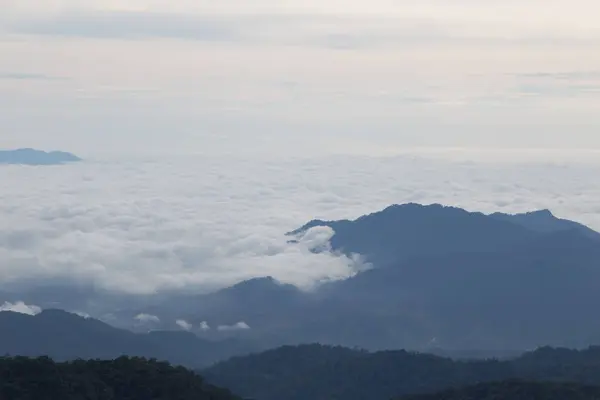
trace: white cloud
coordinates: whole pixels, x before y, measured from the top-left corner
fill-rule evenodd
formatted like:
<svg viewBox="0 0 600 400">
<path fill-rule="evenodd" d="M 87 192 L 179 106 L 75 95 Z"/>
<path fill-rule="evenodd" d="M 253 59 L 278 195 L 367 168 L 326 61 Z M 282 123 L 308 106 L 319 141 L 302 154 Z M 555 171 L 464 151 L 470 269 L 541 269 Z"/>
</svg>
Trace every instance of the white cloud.
<svg viewBox="0 0 600 400">
<path fill-rule="evenodd" d="M 156 323 L 160 322 L 160 318 L 154 315 L 147 314 L 143 313 L 137 315 L 134 319 L 142 323 Z"/>
<path fill-rule="evenodd" d="M 177 157 L 152 160 L 128 160 L 94 161 L 57 168 L 0 167 L 0 282 L 5 286 L 27 279 L 42 281 L 51 278 L 94 283 L 96 287 L 131 293 L 152 293 L 171 290 L 209 290 L 259 276 L 272 276 L 282 282 L 308 287 L 318 281 L 346 278 L 362 267 L 361 262 L 328 253 L 315 254 L 309 250 L 326 242 L 333 232 L 320 228 L 310 231 L 299 245 L 291 245 L 283 234 L 313 219 L 353 218 L 398 203 L 413 201 L 427 203 L 437 202 L 483 211 L 520 211 L 549 208 L 557 215 L 578 220 L 600 230 L 599 188 L 595 183 L 600 172 L 597 153 L 575 152 L 571 159 L 560 152 L 533 152 L 511 153 L 519 162 L 502 162 L 502 153 L 480 151 L 429 152 L 430 160 L 408 155 L 390 157 L 336 156 L 325 158 L 264 160 L 229 157 Z"/>
<path fill-rule="evenodd" d="M 335 234 L 335 231 L 329 227 L 323 226 L 318 226 L 309 229 L 301 234 L 297 239 L 301 244 L 305 245 L 308 249 L 313 250 L 320 250 L 318 249 L 329 250 L 330 248 L 329 243 L 331 239 Z"/>
<path fill-rule="evenodd" d="M 13 312 L 30 315 L 37 315 L 42 311 L 41 308 L 35 305 L 28 305 L 21 301 L 14 303 L 6 302 L 0 306 L 0 312 Z"/>
<path fill-rule="evenodd" d="M 251 329 L 249 325 L 242 321 L 232 325 L 222 325 L 218 326 L 217 330 L 222 331 L 236 331 L 247 330 Z"/>
<path fill-rule="evenodd" d="M 202 321 L 199 326 L 200 330 L 203 331 L 209 331 L 211 328 L 209 324 L 205 321 Z"/>
<path fill-rule="evenodd" d="M 87 313 L 79 311 L 74 311 L 73 313 L 85 319 L 88 319 L 92 317 Z"/>
<path fill-rule="evenodd" d="M 180 320 L 176 320 L 176 324 L 182 329 L 186 331 L 190 331 L 193 327 L 193 325 L 188 322 L 184 320 L 178 319 Z"/>
</svg>

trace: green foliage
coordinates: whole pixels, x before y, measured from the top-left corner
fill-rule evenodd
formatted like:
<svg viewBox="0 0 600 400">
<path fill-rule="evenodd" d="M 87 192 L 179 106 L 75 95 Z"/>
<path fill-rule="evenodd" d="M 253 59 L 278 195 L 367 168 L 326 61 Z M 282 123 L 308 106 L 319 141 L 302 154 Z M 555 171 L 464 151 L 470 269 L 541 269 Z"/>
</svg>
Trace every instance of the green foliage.
<svg viewBox="0 0 600 400">
<path fill-rule="evenodd" d="M 208 384 L 198 375 L 182 367 L 174 367 L 167 363 L 139 358 L 121 357 L 115 360 L 107 361 L 94 360 L 90 361 L 77 360 L 72 362 L 57 363 L 47 357 L 35 358 L 18 357 L 14 358 L 0 358 L 0 399 L 15 400 L 185 400 L 234 400 L 238 398 L 227 391 Z"/>
</svg>

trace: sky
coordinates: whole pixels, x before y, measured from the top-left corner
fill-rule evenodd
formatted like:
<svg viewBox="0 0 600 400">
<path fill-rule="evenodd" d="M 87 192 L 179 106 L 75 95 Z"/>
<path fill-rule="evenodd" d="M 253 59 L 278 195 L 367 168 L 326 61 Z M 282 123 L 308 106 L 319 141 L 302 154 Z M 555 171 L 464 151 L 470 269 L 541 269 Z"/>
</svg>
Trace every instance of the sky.
<svg viewBox="0 0 600 400">
<path fill-rule="evenodd" d="M 597 23 L 600 5 L 596 0 L 417 0 L 254 0 L 171 0 L 0 0 L 0 148 L 29 147 L 70 150 L 83 155 L 128 154 L 287 154 L 291 155 L 352 154 L 382 155 L 415 148 L 600 149 L 600 50 L 600 27 Z"/>
</svg>

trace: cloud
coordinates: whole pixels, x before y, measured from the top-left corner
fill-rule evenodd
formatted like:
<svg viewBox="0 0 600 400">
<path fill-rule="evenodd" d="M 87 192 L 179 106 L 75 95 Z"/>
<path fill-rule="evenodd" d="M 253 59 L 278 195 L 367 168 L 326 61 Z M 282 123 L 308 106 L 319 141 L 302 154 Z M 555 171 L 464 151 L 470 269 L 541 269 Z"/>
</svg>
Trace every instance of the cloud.
<svg viewBox="0 0 600 400">
<path fill-rule="evenodd" d="M 184 320 L 178 319 L 180 320 L 176 320 L 176 324 L 182 329 L 186 331 L 190 331 L 193 327 L 190 323 Z"/>
<path fill-rule="evenodd" d="M 35 305 L 28 305 L 21 301 L 14 303 L 6 302 L 0 306 L 0 312 L 13 312 L 30 315 L 37 315 L 42 311 L 41 308 Z"/>
<path fill-rule="evenodd" d="M 154 315 L 147 314 L 143 313 L 137 315 L 134 319 L 142 323 L 156 323 L 160 322 L 160 318 Z"/>
<path fill-rule="evenodd" d="M 448 5 L 434 1 L 422 7 L 408 2 L 399 2 L 393 5 L 383 1 L 366 8 L 362 7 L 340 6 L 331 2 L 325 5 L 303 4 L 298 0 L 289 2 L 283 7 L 276 2 L 266 2 L 262 7 L 253 3 L 252 7 L 236 2 L 228 2 L 222 7 L 200 2 L 194 5 L 181 0 L 173 2 L 141 2 L 136 6 L 110 6 L 99 4 L 85 4 L 65 3 L 60 7 L 25 8 L 16 4 L 5 6 L 9 18 L 4 22 L 9 32 L 42 35 L 76 37 L 126 39 L 168 38 L 205 41 L 254 41 L 309 45 L 337 49 L 360 49 L 410 43 L 459 41 L 464 42 L 517 42 L 552 43 L 560 40 L 578 42 L 597 42 L 600 38 L 600 30 L 588 13 L 577 12 L 572 6 L 570 12 L 550 12 L 532 22 L 528 13 L 522 13 L 523 5 L 508 4 L 501 7 L 475 7 L 471 4 Z M 594 2 L 586 6 L 600 10 Z"/>
<path fill-rule="evenodd" d="M 87 312 L 74 311 L 73 313 L 85 319 L 87 319 L 91 318 L 90 314 L 86 313 Z"/>
<path fill-rule="evenodd" d="M 220 331 L 240 331 L 247 330 L 251 329 L 249 325 L 244 322 L 238 322 L 238 323 L 231 325 L 222 325 L 218 326 L 217 330 Z"/>
<path fill-rule="evenodd" d="M 0 167 L 0 282 L 5 288 L 26 281 L 42 283 L 51 278 L 65 282 L 92 283 L 96 288 L 119 292 L 142 294 L 176 291 L 208 291 L 254 277 L 272 276 L 279 281 L 309 288 L 317 282 L 347 278 L 364 267 L 360 261 L 327 252 L 316 254 L 311 250 L 327 243 L 333 232 L 325 227 L 312 230 L 295 246 L 284 234 L 313 219 L 354 218 L 383 208 L 393 203 L 416 202 L 456 205 L 476 211 L 517 212 L 549 208 L 558 216 L 576 219 L 600 230 L 600 209 L 597 204 L 600 191 L 595 183 L 600 172 L 599 156 L 595 152 L 542 151 L 502 152 L 456 149 L 436 152 L 412 153 L 392 157 L 332 156 L 325 158 L 283 158 L 262 159 L 230 157 L 188 156 L 151 159 L 113 159 L 57 168 Z"/>
<path fill-rule="evenodd" d="M 200 330 L 203 331 L 209 331 L 211 328 L 209 324 L 205 321 L 202 321 L 199 325 Z"/>
<path fill-rule="evenodd" d="M 312 250 L 321 248 L 329 243 L 330 239 L 335 235 L 335 231 L 331 228 L 326 226 L 317 226 L 307 230 L 301 234 L 301 236 L 297 238 L 299 242 L 305 244 L 308 248 Z"/>
<path fill-rule="evenodd" d="M 37 73 L 15 72 L 0 72 L 0 80 L 11 80 L 34 81 L 62 81 L 67 79 L 59 76 L 55 76 Z"/>
<path fill-rule="evenodd" d="M 218 41 L 235 39 L 236 31 L 234 26 L 216 20 L 185 14 L 180 15 L 168 13 L 160 14 L 149 12 L 112 11 L 82 13 L 78 12 L 69 12 L 57 15 L 45 20 L 23 21 L 12 26 L 14 31 L 23 33 L 44 35 L 75 36 L 97 38 L 113 38 L 136 39 L 158 37 Z"/>
<path fill-rule="evenodd" d="M 530 96 L 538 96 L 545 99 L 553 97 L 558 98 L 570 98 L 586 96 L 597 96 L 600 92 L 600 71 L 594 70 L 580 70 L 577 71 L 543 72 L 533 73 L 511 74 L 515 77 L 517 85 L 517 90 L 522 94 Z"/>
</svg>

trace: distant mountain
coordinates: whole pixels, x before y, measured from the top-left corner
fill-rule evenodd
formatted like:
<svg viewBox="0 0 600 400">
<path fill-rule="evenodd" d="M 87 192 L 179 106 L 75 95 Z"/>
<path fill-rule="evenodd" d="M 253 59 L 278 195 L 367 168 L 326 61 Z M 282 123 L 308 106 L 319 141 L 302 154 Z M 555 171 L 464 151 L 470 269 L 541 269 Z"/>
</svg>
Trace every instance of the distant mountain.
<svg viewBox="0 0 600 400">
<path fill-rule="evenodd" d="M 403 397 L 401 400 L 504 400 L 595 400 L 600 399 L 600 387 L 596 386 L 590 386 L 573 383 L 526 382 L 524 381 L 512 380 L 510 381 L 491 383 L 484 383 L 472 386 L 457 389 L 453 389 L 434 394 L 419 395 Z"/>
<path fill-rule="evenodd" d="M 398 351 L 369 352 L 317 345 L 306 345 L 294 347 L 288 346 L 258 354 L 234 358 L 211 367 L 202 372 L 210 382 L 227 387 L 244 396 L 264 400 L 302 400 L 307 399 L 320 400 L 333 399 L 356 400 L 385 400 L 406 395 L 430 393 L 486 382 L 511 381 L 518 379 L 533 381 L 578 382 L 583 385 L 600 385 L 600 348 L 590 348 L 583 351 L 543 348 L 511 360 L 454 361 L 450 359 L 430 355 Z M 448 399 L 487 399 L 488 391 L 495 387 L 501 396 L 512 392 L 515 383 L 504 382 L 508 386 L 501 390 L 496 384 L 486 385 L 485 397 L 457 397 L 453 392 Z M 489 397 L 495 399 L 543 399 L 547 397 Z M 520 386 L 527 394 L 534 384 L 524 384 Z M 469 395 L 478 389 L 460 389 Z M 446 397 L 432 396 L 423 399 L 446 399 Z M 553 386 L 560 391 L 568 386 Z M 564 399 L 578 398 L 565 395 Z M 586 399 L 595 397 L 581 397 Z"/>
<path fill-rule="evenodd" d="M 49 356 L 58 361 L 70 360 L 79 358 L 90 359 L 111 359 L 124 355 L 146 357 L 169 361 L 173 363 L 197 368 L 244 352 L 239 346 L 232 342 L 214 342 L 202 340 L 188 332 L 152 332 L 145 334 L 136 334 L 129 331 L 115 328 L 95 319 L 85 318 L 59 310 L 46 310 L 35 316 L 9 312 L 0 312 L 0 354 L 35 357 L 40 356 Z"/>
<path fill-rule="evenodd" d="M 241 400 L 226 390 L 207 384 L 202 377 L 186 369 L 173 367 L 166 363 L 153 360 L 122 357 L 115 360 L 102 361 L 98 360 L 85 361 L 81 360 L 67 363 L 57 363 L 47 358 L 29 359 L 21 357 L 17 358 L 0 358 L 0 398 L 8 400 L 18 399 L 73 400 L 89 399 L 108 400 L 120 399 L 139 400 L 151 399 L 156 400 Z"/>
<path fill-rule="evenodd" d="M 0 164 L 11 164 L 34 165 L 57 165 L 61 164 L 81 161 L 80 158 L 70 153 L 58 151 L 47 152 L 24 147 L 23 149 L 11 150 L 0 150 Z"/>
</svg>

